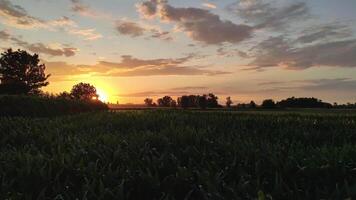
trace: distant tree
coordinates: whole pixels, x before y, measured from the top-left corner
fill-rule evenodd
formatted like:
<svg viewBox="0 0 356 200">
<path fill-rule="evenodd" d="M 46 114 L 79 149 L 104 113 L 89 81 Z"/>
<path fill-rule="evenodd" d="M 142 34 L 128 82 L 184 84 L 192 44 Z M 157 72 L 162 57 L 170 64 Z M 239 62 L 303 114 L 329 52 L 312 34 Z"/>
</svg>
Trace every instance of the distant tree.
<svg viewBox="0 0 356 200">
<path fill-rule="evenodd" d="M 149 107 L 152 107 L 153 105 L 153 99 L 149 98 L 146 98 L 144 101 L 145 105 Z"/>
<path fill-rule="evenodd" d="M 183 108 L 188 108 L 189 106 L 189 97 L 187 96 L 181 96 L 183 97 L 179 97 L 178 100 L 178 105 Z"/>
<path fill-rule="evenodd" d="M 169 107 L 171 106 L 171 102 L 174 100 L 169 96 L 164 96 L 164 97 L 157 100 L 157 102 L 158 106 L 163 107 Z"/>
<path fill-rule="evenodd" d="M 177 101 L 176 101 L 172 99 L 170 103 L 170 107 L 177 107 Z"/>
<path fill-rule="evenodd" d="M 265 99 L 267 100 L 264 100 L 261 106 L 263 107 L 261 108 L 266 108 L 270 109 L 271 108 L 275 108 L 276 106 L 276 102 L 275 104 L 274 100 L 270 99 Z"/>
<path fill-rule="evenodd" d="M 227 97 L 226 100 L 226 107 L 230 108 L 233 102 L 232 103 L 231 97 Z"/>
<path fill-rule="evenodd" d="M 205 95 L 201 95 L 203 96 L 199 96 L 198 99 L 198 104 L 201 109 L 206 109 L 207 107 L 207 96 Z"/>
<path fill-rule="evenodd" d="M 80 83 L 78 84 L 73 86 L 73 87 L 70 94 L 74 97 L 72 98 L 83 100 L 91 100 L 95 99 L 97 100 L 99 96 L 98 95 L 95 87 L 91 85 L 88 83 Z"/>
<path fill-rule="evenodd" d="M 40 60 L 37 54 L 32 55 L 23 50 L 13 51 L 10 49 L 1 54 L 0 63 L 0 93 L 7 94 L 37 94 L 40 92 L 40 88 L 48 85 L 50 83 L 46 80 L 51 76 L 45 74 L 45 68 L 46 68 L 44 64 L 39 64 Z"/>
<path fill-rule="evenodd" d="M 309 98 L 306 97 L 300 98 L 291 97 L 291 98 L 284 99 L 277 103 L 278 106 L 284 108 L 331 108 L 332 106 L 332 104 L 323 102 L 322 100 L 318 99 L 313 97 Z"/>
<path fill-rule="evenodd" d="M 257 107 L 256 103 L 253 101 L 251 101 L 249 105 L 250 106 L 248 107 L 253 109 Z"/>
<path fill-rule="evenodd" d="M 218 97 L 216 96 L 212 93 L 210 93 L 207 97 L 207 107 L 212 108 L 220 107 L 219 106 L 218 101 Z"/>
</svg>

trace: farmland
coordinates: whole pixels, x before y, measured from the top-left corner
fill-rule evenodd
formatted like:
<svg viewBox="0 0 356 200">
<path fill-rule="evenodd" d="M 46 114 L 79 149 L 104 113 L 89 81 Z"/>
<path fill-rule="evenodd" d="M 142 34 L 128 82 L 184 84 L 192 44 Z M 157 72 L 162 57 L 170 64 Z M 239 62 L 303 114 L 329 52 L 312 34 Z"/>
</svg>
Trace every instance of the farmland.
<svg viewBox="0 0 356 200">
<path fill-rule="evenodd" d="M 348 199 L 356 196 L 356 113 L 343 111 L 248 111 L 244 112 L 164 110 L 139 110 L 135 111 L 100 112 L 50 118 L 30 118 L 0 117 L 0 199 L 227 199 Z"/>
</svg>

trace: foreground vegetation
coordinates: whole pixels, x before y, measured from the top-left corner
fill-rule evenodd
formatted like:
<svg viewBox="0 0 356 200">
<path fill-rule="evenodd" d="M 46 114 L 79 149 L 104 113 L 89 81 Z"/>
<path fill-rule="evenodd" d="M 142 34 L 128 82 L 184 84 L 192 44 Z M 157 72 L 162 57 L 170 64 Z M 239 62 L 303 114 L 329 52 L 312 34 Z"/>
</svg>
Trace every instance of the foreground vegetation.
<svg viewBox="0 0 356 200">
<path fill-rule="evenodd" d="M 241 113 L 237 112 L 207 111 L 203 112 L 195 111 L 124 111 L 113 113 L 106 112 L 48 119 L 0 118 L 0 199 L 172 199 L 336 199 L 344 199 L 356 196 L 356 113 L 327 113 L 249 112 Z"/>
<path fill-rule="evenodd" d="M 0 116 L 12 117 L 16 116 L 20 117 L 52 117 L 56 116 L 78 114 L 78 113 L 99 111 L 108 110 L 108 106 L 100 101 L 73 99 L 50 96 L 45 97 L 18 95 L 0 95 Z"/>
</svg>

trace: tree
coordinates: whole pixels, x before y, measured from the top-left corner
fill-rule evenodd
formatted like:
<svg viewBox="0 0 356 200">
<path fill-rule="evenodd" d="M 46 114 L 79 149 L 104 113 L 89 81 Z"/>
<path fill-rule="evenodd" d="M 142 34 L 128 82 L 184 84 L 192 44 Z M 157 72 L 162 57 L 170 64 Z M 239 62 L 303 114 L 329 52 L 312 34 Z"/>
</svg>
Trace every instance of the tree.
<svg viewBox="0 0 356 200">
<path fill-rule="evenodd" d="M 226 100 L 226 107 L 230 108 L 233 102 L 232 103 L 231 97 L 227 97 Z"/>
<path fill-rule="evenodd" d="M 206 109 L 207 107 L 207 96 L 205 95 L 201 95 L 203 96 L 199 96 L 198 99 L 198 106 L 202 109 Z"/>
<path fill-rule="evenodd" d="M 157 100 L 157 104 L 161 107 L 170 107 L 173 100 L 170 96 L 164 96 L 164 97 Z"/>
<path fill-rule="evenodd" d="M 271 108 L 275 108 L 276 106 L 275 102 L 273 102 L 275 101 L 271 99 L 267 99 L 263 101 L 262 106 L 263 108 L 267 108 L 270 109 Z"/>
<path fill-rule="evenodd" d="M 249 108 L 253 108 L 253 109 L 257 107 L 256 103 L 253 101 L 252 100 L 249 104 Z"/>
<path fill-rule="evenodd" d="M 95 87 L 91 85 L 88 83 L 80 83 L 78 84 L 73 86 L 72 90 L 71 91 L 71 96 L 73 96 L 73 98 L 83 100 L 92 100 L 96 99 L 97 100 L 99 96 L 98 95 Z"/>
<path fill-rule="evenodd" d="M 10 49 L 1 54 L 0 63 L 0 93 L 7 94 L 38 94 L 41 87 L 47 86 L 50 83 L 46 80 L 51 76 L 44 73 L 46 68 L 44 64 L 39 64 L 40 60 L 37 54 L 32 55 L 23 50 L 13 51 Z"/>
<path fill-rule="evenodd" d="M 152 107 L 153 105 L 153 99 L 149 98 L 146 98 L 144 101 L 145 105 L 149 107 Z"/>
<path fill-rule="evenodd" d="M 178 105 L 179 105 L 183 108 L 188 108 L 189 106 L 189 97 L 187 96 L 181 96 L 183 97 L 179 97 L 178 100 Z"/>
<path fill-rule="evenodd" d="M 218 101 L 218 97 L 211 93 L 210 93 L 207 98 L 207 107 L 211 108 L 215 108 L 219 107 Z"/>
</svg>

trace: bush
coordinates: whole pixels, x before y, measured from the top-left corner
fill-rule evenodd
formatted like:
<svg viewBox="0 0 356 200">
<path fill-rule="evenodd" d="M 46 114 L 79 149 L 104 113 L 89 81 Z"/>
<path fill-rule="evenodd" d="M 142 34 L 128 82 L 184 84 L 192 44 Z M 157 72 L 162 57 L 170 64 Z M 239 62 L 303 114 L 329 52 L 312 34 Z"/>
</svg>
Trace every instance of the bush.
<svg viewBox="0 0 356 200">
<path fill-rule="evenodd" d="M 55 116 L 75 114 L 79 113 L 105 110 L 109 109 L 107 105 L 99 101 L 86 101 L 69 99 L 50 97 L 23 96 L 10 95 L 0 96 L 0 116 L 5 116 L 38 117 L 51 117 Z"/>
</svg>

